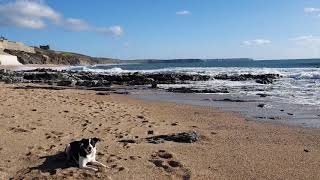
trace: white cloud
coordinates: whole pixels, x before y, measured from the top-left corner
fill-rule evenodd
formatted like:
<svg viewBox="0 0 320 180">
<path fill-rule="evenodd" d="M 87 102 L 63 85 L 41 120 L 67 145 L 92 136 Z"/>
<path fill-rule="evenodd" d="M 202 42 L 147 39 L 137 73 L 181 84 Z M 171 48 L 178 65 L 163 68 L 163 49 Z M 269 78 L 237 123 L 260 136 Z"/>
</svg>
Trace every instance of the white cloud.
<svg viewBox="0 0 320 180">
<path fill-rule="evenodd" d="M 108 27 L 96 28 L 96 32 L 98 32 L 104 34 L 111 34 L 115 36 L 121 36 L 123 33 L 124 32 L 121 26 L 110 26 L 112 27 Z"/>
<path fill-rule="evenodd" d="M 74 31 L 86 31 L 90 30 L 91 27 L 90 26 L 88 23 L 80 19 L 72 18 L 67 18 L 64 22 L 65 27 L 69 30 Z"/>
<path fill-rule="evenodd" d="M 243 41 L 242 44 L 248 46 L 260 46 L 270 44 L 273 42 L 271 40 L 263 39 L 253 39 L 255 40 L 251 40 Z"/>
<path fill-rule="evenodd" d="M 294 41 L 297 43 L 298 44 L 299 44 L 307 46 L 320 46 L 320 36 L 317 36 L 309 35 L 307 36 L 301 36 L 290 39 Z"/>
<path fill-rule="evenodd" d="M 308 7 L 310 8 L 304 8 L 304 12 L 307 13 L 319 13 L 320 12 L 320 8 L 312 8 Z"/>
<path fill-rule="evenodd" d="M 0 25 L 11 26 L 26 28 L 37 29 L 41 29 L 46 27 L 46 21 L 48 20 L 52 21 L 57 22 L 60 20 L 61 15 L 48 6 L 42 3 L 34 1 L 21 0 L 17 0 L 17 1 L 5 4 L 0 4 Z"/>
<path fill-rule="evenodd" d="M 0 26 L 10 26 L 22 28 L 37 29 L 42 29 L 46 28 L 49 23 L 59 26 L 71 31 L 89 31 L 112 35 L 116 36 L 120 36 L 123 34 L 123 30 L 121 26 L 101 27 L 96 27 L 85 21 L 80 19 L 74 18 L 64 18 L 63 15 L 53 9 L 46 4 L 42 1 L 38 0 L 15 0 L 17 1 L 6 3 L 0 3 Z"/>
<path fill-rule="evenodd" d="M 317 58 L 320 56 L 320 36 L 306 35 L 308 36 L 301 36 L 290 39 L 290 40 L 294 41 L 298 46 L 299 44 L 299 50 L 304 51 L 304 53 L 307 55 L 305 56 Z"/>
<path fill-rule="evenodd" d="M 191 15 L 191 12 L 186 10 L 184 10 L 176 12 L 176 15 L 183 15 L 181 16 L 186 15 Z"/>
</svg>

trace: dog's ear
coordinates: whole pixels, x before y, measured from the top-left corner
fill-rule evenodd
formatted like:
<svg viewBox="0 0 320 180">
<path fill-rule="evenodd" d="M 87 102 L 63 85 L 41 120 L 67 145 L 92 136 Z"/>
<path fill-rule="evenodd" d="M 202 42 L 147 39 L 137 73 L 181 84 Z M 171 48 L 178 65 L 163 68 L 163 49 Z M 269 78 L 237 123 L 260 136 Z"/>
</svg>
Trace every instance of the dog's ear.
<svg viewBox="0 0 320 180">
<path fill-rule="evenodd" d="M 96 143 L 102 140 L 100 138 L 94 137 L 93 139 L 92 137 L 92 141 L 94 141 Z"/>
<path fill-rule="evenodd" d="M 80 140 L 80 145 L 81 147 L 85 145 L 87 143 L 85 142 L 89 140 L 84 138 Z"/>
</svg>

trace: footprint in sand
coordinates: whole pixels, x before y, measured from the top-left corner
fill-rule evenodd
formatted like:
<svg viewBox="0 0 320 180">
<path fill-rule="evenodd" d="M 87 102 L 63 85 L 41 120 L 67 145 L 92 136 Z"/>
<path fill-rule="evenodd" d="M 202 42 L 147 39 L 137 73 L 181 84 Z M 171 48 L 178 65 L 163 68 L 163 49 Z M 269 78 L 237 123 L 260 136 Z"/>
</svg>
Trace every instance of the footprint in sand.
<svg viewBox="0 0 320 180">
<path fill-rule="evenodd" d="M 191 172 L 188 168 L 184 167 L 182 163 L 181 163 L 177 160 L 174 159 L 173 154 L 170 153 L 164 150 L 159 150 L 159 151 L 151 155 L 151 160 L 148 160 L 153 163 L 156 167 L 164 169 L 165 171 L 166 172 L 172 175 L 172 176 L 182 178 L 183 180 L 187 180 L 191 179 Z"/>
<path fill-rule="evenodd" d="M 12 127 L 8 130 L 15 132 L 16 133 L 24 133 L 29 132 L 31 131 L 18 127 Z"/>
<path fill-rule="evenodd" d="M 60 142 L 62 137 L 64 137 L 62 132 L 52 131 L 48 133 L 45 133 L 46 139 L 52 139 L 56 142 Z"/>
</svg>

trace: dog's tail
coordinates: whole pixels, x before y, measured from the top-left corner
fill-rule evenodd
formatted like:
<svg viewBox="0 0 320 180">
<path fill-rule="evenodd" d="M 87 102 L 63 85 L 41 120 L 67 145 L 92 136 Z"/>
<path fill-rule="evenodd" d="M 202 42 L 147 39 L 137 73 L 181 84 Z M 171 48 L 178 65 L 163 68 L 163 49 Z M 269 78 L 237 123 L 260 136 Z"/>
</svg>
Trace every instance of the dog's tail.
<svg viewBox="0 0 320 180">
<path fill-rule="evenodd" d="M 70 156 L 71 146 L 69 143 L 65 148 L 65 152 L 64 150 L 65 154 L 65 158 L 68 160 L 66 161 L 70 161 Z"/>
</svg>

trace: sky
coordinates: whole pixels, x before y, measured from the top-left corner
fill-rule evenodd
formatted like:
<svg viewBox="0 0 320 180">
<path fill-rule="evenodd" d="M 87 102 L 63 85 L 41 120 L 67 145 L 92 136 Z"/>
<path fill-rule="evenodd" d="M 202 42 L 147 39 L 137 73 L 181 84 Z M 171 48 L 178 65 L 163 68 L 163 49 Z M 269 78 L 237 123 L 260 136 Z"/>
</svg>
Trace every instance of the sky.
<svg viewBox="0 0 320 180">
<path fill-rule="evenodd" d="M 124 59 L 158 59 L 199 58 L 205 59 L 216 58 L 239 58 L 274 59 L 320 58 L 320 0 L 0 0 L 0 34 L 11 40 L 35 46 L 49 44 L 52 49 L 75 52 L 98 57 L 108 57 Z"/>
</svg>

